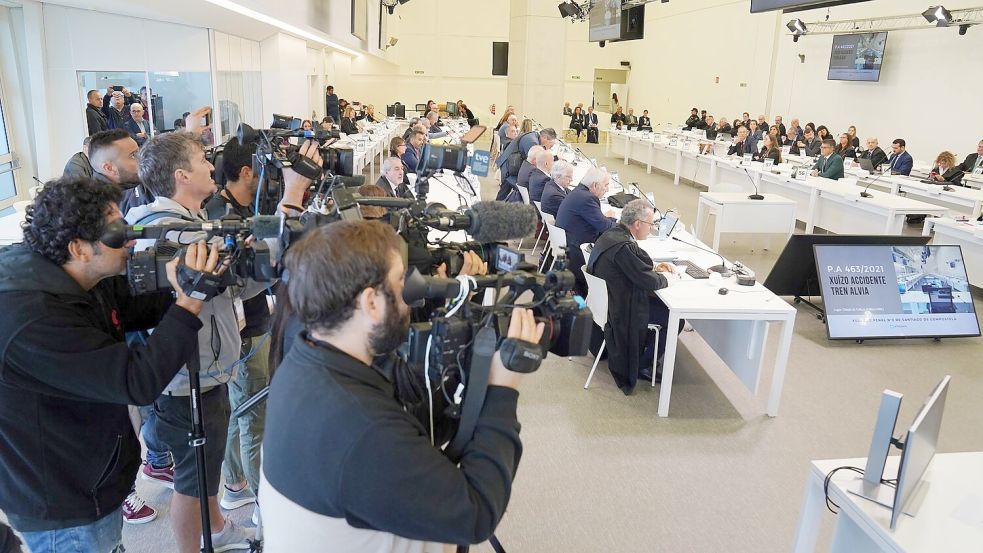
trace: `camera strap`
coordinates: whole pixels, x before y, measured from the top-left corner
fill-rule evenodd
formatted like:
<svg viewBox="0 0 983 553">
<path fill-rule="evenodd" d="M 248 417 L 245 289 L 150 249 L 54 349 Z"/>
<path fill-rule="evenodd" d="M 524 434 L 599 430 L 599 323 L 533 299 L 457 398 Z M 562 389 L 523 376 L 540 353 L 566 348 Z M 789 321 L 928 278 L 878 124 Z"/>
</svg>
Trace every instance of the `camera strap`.
<svg viewBox="0 0 983 553">
<path fill-rule="evenodd" d="M 486 397 L 492 359 L 496 351 L 497 341 L 495 332 L 491 327 L 485 326 L 479 330 L 475 336 L 471 359 L 470 379 L 462 408 L 460 421 L 457 432 L 452 440 L 445 450 L 445 454 L 454 462 L 459 462 L 465 446 L 472 440 L 477 421 Z"/>
</svg>

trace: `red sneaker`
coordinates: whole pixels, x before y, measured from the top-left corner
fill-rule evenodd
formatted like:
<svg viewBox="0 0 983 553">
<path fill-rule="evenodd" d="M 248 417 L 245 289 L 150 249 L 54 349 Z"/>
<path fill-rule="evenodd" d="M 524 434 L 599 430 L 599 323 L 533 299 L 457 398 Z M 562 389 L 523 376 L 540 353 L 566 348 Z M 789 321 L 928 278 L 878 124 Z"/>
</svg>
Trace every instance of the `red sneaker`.
<svg viewBox="0 0 983 553">
<path fill-rule="evenodd" d="M 131 524 L 143 524 L 153 521 L 157 516 L 157 512 L 149 506 L 138 496 L 136 492 L 132 492 L 126 499 L 122 506 L 122 510 L 124 522 Z"/>
<path fill-rule="evenodd" d="M 144 480 L 155 482 L 170 489 L 174 490 L 174 469 L 173 465 L 162 468 L 155 468 L 149 463 L 144 463 L 141 469 L 140 477 Z"/>
</svg>

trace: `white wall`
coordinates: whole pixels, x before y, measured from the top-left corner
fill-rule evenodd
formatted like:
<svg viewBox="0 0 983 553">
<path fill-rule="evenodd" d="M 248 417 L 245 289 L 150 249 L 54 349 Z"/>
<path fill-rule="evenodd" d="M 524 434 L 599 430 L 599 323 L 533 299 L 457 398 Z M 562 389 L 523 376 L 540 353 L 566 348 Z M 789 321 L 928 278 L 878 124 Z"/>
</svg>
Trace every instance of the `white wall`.
<svg viewBox="0 0 983 553">
<path fill-rule="evenodd" d="M 85 100 L 76 75 L 78 71 L 155 71 L 210 72 L 208 32 L 204 29 L 43 4 L 43 18 L 47 74 L 47 105 L 52 124 L 47 143 L 52 156 L 48 167 L 39 167 L 42 179 L 60 175 L 66 160 L 79 150 L 81 140 L 86 134 L 84 111 Z"/>
<path fill-rule="evenodd" d="M 264 122 L 269 123 L 274 113 L 305 118 L 309 107 L 308 88 L 308 63 L 306 42 L 288 35 L 280 33 L 261 42 L 261 65 L 263 74 L 262 87 Z"/>
<path fill-rule="evenodd" d="M 975 151 L 978 143 L 983 137 L 983 104 L 980 100 L 979 86 L 983 68 L 983 27 L 971 28 L 965 36 L 959 36 L 956 28 L 889 32 L 880 83 L 827 81 L 827 72 L 832 41 L 832 35 L 804 37 L 795 43 L 786 35 L 778 41 L 773 102 L 775 112 L 798 115 L 804 124 L 808 121 L 826 125 L 835 133 L 844 132 L 849 125 L 856 125 L 862 141 L 869 136 L 879 137 L 882 146 L 899 137 L 907 141 L 909 150 L 916 159 L 931 162 L 940 151 L 949 150 L 961 158 Z M 921 0 L 893 0 L 833 8 L 831 20 L 921 13 L 929 4 Z M 980 6 L 979 0 L 944 1 L 948 9 Z M 806 22 L 824 20 L 825 9 L 796 14 Z M 800 63 L 799 54 L 805 55 L 805 63 Z"/>
</svg>

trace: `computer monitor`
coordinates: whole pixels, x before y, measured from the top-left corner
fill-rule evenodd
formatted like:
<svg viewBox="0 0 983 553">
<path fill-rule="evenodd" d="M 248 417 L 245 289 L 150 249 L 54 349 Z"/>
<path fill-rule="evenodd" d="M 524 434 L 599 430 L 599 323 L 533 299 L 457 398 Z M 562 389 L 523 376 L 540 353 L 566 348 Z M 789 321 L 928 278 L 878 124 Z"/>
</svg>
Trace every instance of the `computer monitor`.
<svg viewBox="0 0 983 553">
<path fill-rule="evenodd" d="M 665 240 L 669 238 L 678 222 L 678 215 L 674 212 L 670 211 L 670 212 L 665 213 L 659 223 L 659 227 L 658 240 Z"/>
<path fill-rule="evenodd" d="M 387 106 L 387 117 L 394 117 L 400 119 L 405 119 L 405 115 L 406 109 L 405 105 L 397 102 L 396 104 Z"/>
<path fill-rule="evenodd" d="M 456 117 L 459 115 L 458 111 L 458 107 L 455 101 L 448 101 L 446 104 L 446 111 L 450 117 Z"/>
<path fill-rule="evenodd" d="M 901 458 L 891 520 L 891 530 L 895 529 L 899 517 L 908 507 L 916 494 L 925 472 L 936 453 L 944 408 L 951 376 L 947 375 L 942 379 L 922 406 L 907 433 Z"/>
</svg>

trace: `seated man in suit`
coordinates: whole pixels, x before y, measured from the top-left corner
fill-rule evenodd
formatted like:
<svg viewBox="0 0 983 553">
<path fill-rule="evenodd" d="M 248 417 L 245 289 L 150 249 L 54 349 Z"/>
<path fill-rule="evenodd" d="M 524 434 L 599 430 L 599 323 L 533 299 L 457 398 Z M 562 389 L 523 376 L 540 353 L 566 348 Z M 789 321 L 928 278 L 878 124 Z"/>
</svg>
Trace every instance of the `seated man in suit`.
<svg viewBox="0 0 983 553">
<path fill-rule="evenodd" d="M 639 118 L 638 125 L 638 130 L 643 131 L 652 131 L 652 125 L 651 120 L 648 114 L 648 110 L 643 110 L 643 115 Z"/>
<path fill-rule="evenodd" d="M 892 175 L 910 175 L 913 165 L 913 158 L 906 150 L 906 143 L 904 139 L 898 138 L 893 141 L 892 146 L 892 154 L 887 161 L 888 161 Z"/>
<path fill-rule="evenodd" d="M 834 152 L 836 143 L 832 138 L 823 140 L 820 157 L 816 162 L 810 175 L 836 180 L 840 179 L 844 177 L 844 170 L 843 159 Z"/>
<path fill-rule="evenodd" d="M 983 174 L 983 140 L 978 145 L 976 153 L 969 155 L 960 166 L 960 168 L 964 173 L 973 174 Z"/>
<path fill-rule="evenodd" d="M 518 172 L 521 167 L 521 160 L 527 159 L 529 150 L 532 146 L 539 145 L 548 150 L 552 149 L 557 137 L 556 132 L 550 127 L 537 132 L 533 131 L 526 133 L 512 141 L 504 147 L 495 162 L 501 172 L 501 187 L 496 198 L 500 201 L 505 200 L 513 192 L 513 187 L 517 182 Z"/>
<path fill-rule="evenodd" d="M 415 130 L 410 136 L 406 150 L 402 157 L 402 161 L 406 164 L 406 170 L 415 174 L 422 154 L 422 149 L 425 143 L 426 137 L 423 131 Z"/>
<path fill-rule="evenodd" d="M 123 122 L 123 127 L 137 143 L 141 147 L 150 137 L 149 123 L 143 119 L 144 111 L 142 104 L 137 102 L 129 105 L 130 117 Z"/>
<path fill-rule="evenodd" d="M 948 151 L 944 151 L 937 156 L 935 161 L 935 165 L 928 178 L 941 184 L 953 184 L 962 186 L 961 180 L 964 173 L 961 168 L 961 164 L 956 164 L 956 159 L 954 154 Z"/>
<path fill-rule="evenodd" d="M 799 155 L 800 151 L 798 144 L 799 144 L 797 132 L 794 128 L 789 128 L 785 136 L 783 137 L 781 145 L 790 148 L 789 153 L 791 155 Z"/>
<path fill-rule="evenodd" d="M 591 168 L 576 187 L 568 193 L 561 203 L 556 216 L 556 225 L 566 231 L 568 257 L 570 261 L 569 269 L 574 273 L 577 282 L 576 291 L 582 296 L 586 296 L 586 283 L 581 269 L 585 262 L 580 246 L 585 243 L 594 243 L 599 235 L 614 225 L 614 210 L 608 209 L 602 213 L 600 199 L 607 193 L 610 182 L 610 175 L 603 169 Z"/>
<path fill-rule="evenodd" d="M 866 140 L 867 149 L 860 154 L 860 159 L 868 159 L 875 169 L 880 167 L 884 163 L 887 158 L 887 156 L 883 150 L 879 147 L 878 139 L 873 137 Z"/>
<path fill-rule="evenodd" d="M 567 197 L 572 182 L 573 176 L 574 168 L 570 163 L 561 160 L 554 163 L 551 170 L 550 179 L 545 182 L 543 191 L 541 197 L 541 207 L 543 212 L 551 215 L 555 218 L 563 201 Z"/>
<path fill-rule="evenodd" d="M 727 152 L 729 156 L 737 155 L 742 157 L 746 151 L 745 145 L 750 142 L 748 129 L 745 127 L 740 127 L 732 145 Z"/>
<path fill-rule="evenodd" d="M 376 184 L 380 188 L 390 197 L 400 197 L 410 199 L 416 198 L 404 182 L 404 167 L 401 159 L 397 157 L 389 157 L 384 160 L 380 170 L 381 174 Z"/>
<path fill-rule="evenodd" d="M 563 111 L 563 115 L 566 116 L 572 116 L 573 114 L 573 108 L 571 108 L 570 103 L 569 101 L 568 101 L 564 103 Z"/>
<path fill-rule="evenodd" d="M 725 115 L 721 115 L 719 121 L 717 125 L 717 133 L 723 133 L 732 134 L 732 126 Z"/>
<path fill-rule="evenodd" d="M 629 108 L 626 117 L 626 126 L 628 130 L 631 130 L 638 127 L 638 117 L 634 115 L 634 111 L 633 108 Z"/>
<path fill-rule="evenodd" d="M 587 143 L 599 143 L 599 126 L 598 128 L 599 121 L 598 117 L 594 110 L 593 106 L 590 106 L 584 117 L 587 133 Z"/>
<path fill-rule="evenodd" d="M 604 330 L 609 369 L 618 387 L 627 395 L 631 394 L 638 380 L 652 381 L 653 355 L 660 361 L 664 354 L 669 316 L 669 308 L 653 293 L 676 280 L 674 266 L 668 263 L 655 264 L 647 253 L 637 243 L 649 236 L 655 217 L 654 211 L 644 199 L 630 201 L 623 209 L 619 223 L 602 234 L 593 247 L 586 271 L 606 281 L 608 296 L 608 320 Z M 648 324 L 659 324 L 662 328 L 657 345 L 648 331 Z"/>
<path fill-rule="evenodd" d="M 804 131 L 804 137 L 799 144 L 800 154 L 809 157 L 815 157 L 821 154 L 822 141 L 816 137 L 815 132 L 812 128 L 807 126 Z"/>
<path fill-rule="evenodd" d="M 531 146 L 526 156 L 523 161 L 518 173 L 516 181 L 518 186 L 528 189 L 530 177 L 537 166 L 538 158 L 539 154 L 544 150 L 539 144 Z"/>
<path fill-rule="evenodd" d="M 72 156 L 66 164 L 63 173 L 63 178 L 71 177 L 75 178 L 88 177 L 92 177 L 93 171 L 89 159 L 89 146 L 91 138 L 88 136 L 83 139 L 82 147 L 82 151 L 78 152 Z"/>
<path fill-rule="evenodd" d="M 696 108 L 692 108 L 691 113 L 689 117 L 685 122 L 683 130 L 690 130 L 697 127 L 697 126 L 702 120 L 699 115 L 699 110 Z"/>
<path fill-rule="evenodd" d="M 551 173 L 554 163 L 554 158 L 552 153 L 544 149 L 540 151 L 536 160 L 536 169 L 532 171 L 529 180 L 529 185 L 530 201 L 542 201 L 542 198 L 546 184 L 551 179 Z"/>
</svg>

